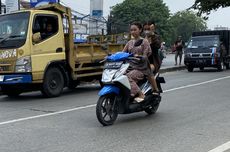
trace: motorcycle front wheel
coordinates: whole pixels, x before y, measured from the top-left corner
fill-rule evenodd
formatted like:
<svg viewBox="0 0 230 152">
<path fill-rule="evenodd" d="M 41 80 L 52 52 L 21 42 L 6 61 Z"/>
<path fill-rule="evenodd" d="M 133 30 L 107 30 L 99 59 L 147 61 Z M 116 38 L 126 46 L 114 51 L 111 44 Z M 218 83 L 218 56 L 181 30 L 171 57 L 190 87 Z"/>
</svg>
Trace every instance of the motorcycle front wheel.
<svg viewBox="0 0 230 152">
<path fill-rule="evenodd" d="M 116 102 L 116 96 L 113 94 L 106 94 L 108 95 L 101 96 L 98 100 L 96 107 L 96 115 L 99 122 L 104 126 L 108 126 L 113 124 L 117 118 L 118 114 L 118 110 Z"/>
</svg>

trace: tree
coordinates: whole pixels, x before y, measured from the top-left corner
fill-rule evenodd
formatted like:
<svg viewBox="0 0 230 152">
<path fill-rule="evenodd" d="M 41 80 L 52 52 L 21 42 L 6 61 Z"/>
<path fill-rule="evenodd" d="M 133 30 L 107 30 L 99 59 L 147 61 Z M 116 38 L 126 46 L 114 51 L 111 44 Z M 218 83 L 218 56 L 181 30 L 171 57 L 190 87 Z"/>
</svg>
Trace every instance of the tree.
<svg viewBox="0 0 230 152">
<path fill-rule="evenodd" d="M 203 13 L 210 14 L 210 11 L 215 10 L 216 10 L 221 7 L 229 7 L 230 5 L 230 1 L 228 0 L 196 0 L 194 4 L 191 8 L 197 10 L 198 10 L 198 15 L 205 14 Z"/>
<path fill-rule="evenodd" d="M 195 15 L 197 14 L 191 11 L 181 11 L 183 12 L 178 12 L 169 19 L 169 21 L 172 27 L 170 35 L 171 39 L 171 43 L 173 43 L 177 37 L 178 36 L 182 36 L 182 37 L 184 41 L 188 41 L 190 38 L 192 34 L 192 32 L 196 31 L 200 31 L 208 29 L 207 28 L 207 24 L 205 20 L 202 18 Z"/>
<path fill-rule="evenodd" d="M 107 23 L 112 25 L 112 27 L 108 29 L 110 29 L 111 33 L 113 33 L 128 32 L 129 26 L 131 22 L 136 21 L 143 23 L 147 21 L 154 21 L 157 25 L 159 34 L 165 39 L 168 39 L 169 28 L 168 19 L 170 15 L 169 10 L 165 3 L 163 3 L 163 0 L 124 0 L 122 3 L 118 4 L 113 7 L 109 18 L 109 23 Z"/>
</svg>

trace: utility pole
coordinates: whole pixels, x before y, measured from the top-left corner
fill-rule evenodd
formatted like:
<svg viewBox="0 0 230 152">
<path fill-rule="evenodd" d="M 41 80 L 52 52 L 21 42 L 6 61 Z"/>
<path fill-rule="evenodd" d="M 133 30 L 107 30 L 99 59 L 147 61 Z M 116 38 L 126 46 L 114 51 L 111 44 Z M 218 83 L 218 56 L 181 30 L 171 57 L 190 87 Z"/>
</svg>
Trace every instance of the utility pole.
<svg viewBox="0 0 230 152">
<path fill-rule="evenodd" d="M 22 1 L 18 0 L 18 10 L 20 10 L 20 2 Z"/>
<path fill-rule="evenodd" d="M 0 14 L 2 14 L 2 4 L 1 0 L 0 1 Z"/>
</svg>

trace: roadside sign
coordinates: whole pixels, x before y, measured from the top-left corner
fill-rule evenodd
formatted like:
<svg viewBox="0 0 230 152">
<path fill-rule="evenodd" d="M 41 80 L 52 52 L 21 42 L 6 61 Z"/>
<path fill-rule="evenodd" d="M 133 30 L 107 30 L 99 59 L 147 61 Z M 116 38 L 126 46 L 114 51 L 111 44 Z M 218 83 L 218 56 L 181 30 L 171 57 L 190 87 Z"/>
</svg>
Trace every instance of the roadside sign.
<svg viewBox="0 0 230 152">
<path fill-rule="evenodd" d="M 98 18 L 102 17 L 103 15 L 103 0 L 90 0 L 90 12 L 91 16 Z"/>
<path fill-rule="evenodd" d="M 19 10 L 19 0 L 8 0 L 5 2 L 6 6 L 6 13 L 11 13 L 11 12 Z"/>
<path fill-rule="evenodd" d="M 30 0 L 30 3 L 31 7 L 37 7 L 43 5 L 45 5 L 51 3 L 57 3 L 60 1 L 58 0 Z"/>
<path fill-rule="evenodd" d="M 103 11 L 101 10 L 93 10 L 92 12 L 92 16 L 97 17 L 102 17 L 103 15 Z"/>
</svg>

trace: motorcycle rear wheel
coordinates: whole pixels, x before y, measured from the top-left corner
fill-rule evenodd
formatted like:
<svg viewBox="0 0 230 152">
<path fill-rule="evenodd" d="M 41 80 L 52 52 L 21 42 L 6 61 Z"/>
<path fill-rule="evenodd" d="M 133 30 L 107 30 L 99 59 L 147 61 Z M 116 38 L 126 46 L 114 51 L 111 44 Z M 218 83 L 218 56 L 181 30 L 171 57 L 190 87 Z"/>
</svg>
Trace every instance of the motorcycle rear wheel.
<svg viewBox="0 0 230 152">
<path fill-rule="evenodd" d="M 116 101 L 116 96 L 113 94 L 106 94 L 108 95 L 101 96 L 98 100 L 96 107 L 96 115 L 99 122 L 104 126 L 108 126 L 113 124 L 117 118 L 118 114 L 118 109 L 115 99 Z"/>
<path fill-rule="evenodd" d="M 160 103 L 153 105 L 149 107 L 144 110 L 148 115 L 152 115 L 156 113 L 159 107 Z"/>
</svg>

